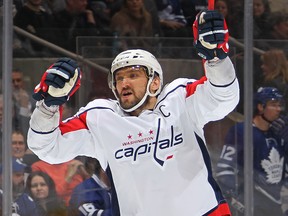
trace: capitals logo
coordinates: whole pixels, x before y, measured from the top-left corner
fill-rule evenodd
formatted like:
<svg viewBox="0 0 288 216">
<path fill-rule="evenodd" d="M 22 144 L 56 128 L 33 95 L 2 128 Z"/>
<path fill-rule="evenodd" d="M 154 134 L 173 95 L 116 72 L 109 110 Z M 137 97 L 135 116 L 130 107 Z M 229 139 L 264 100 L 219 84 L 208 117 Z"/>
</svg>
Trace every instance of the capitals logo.
<svg viewBox="0 0 288 216">
<path fill-rule="evenodd" d="M 117 149 L 115 152 L 115 159 L 120 161 L 123 160 L 131 160 L 132 163 L 136 163 L 142 157 L 148 156 L 152 156 L 155 162 L 163 168 L 165 161 L 173 158 L 173 153 L 177 147 L 183 143 L 183 138 L 182 133 L 175 134 L 173 125 L 171 125 L 170 130 L 170 137 L 160 138 L 161 128 L 161 120 L 159 119 L 155 138 L 152 136 L 144 138 L 135 141 L 129 142 L 124 143 L 123 146 L 131 145 L 131 147 Z M 138 143 L 143 143 L 143 144 L 133 147 L 133 144 Z M 162 153 L 165 152 L 165 158 L 159 156 Z M 154 132 L 150 130 L 151 136 Z M 127 138 L 131 138 L 130 134 Z M 138 136 L 143 135 L 139 133 Z"/>
</svg>

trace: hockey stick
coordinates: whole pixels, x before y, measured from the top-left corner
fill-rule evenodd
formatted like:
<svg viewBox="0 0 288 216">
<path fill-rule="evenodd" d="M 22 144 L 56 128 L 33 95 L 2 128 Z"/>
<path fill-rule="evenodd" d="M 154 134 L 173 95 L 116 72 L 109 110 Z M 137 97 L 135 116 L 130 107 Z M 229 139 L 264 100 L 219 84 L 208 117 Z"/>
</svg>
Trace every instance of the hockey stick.
<svg viewBox="0 0 288 216">
<path fill-rule="evenodd" d="M 208 10 L 214 10 L 214 0 L 208 0 Z"/>
</svg>

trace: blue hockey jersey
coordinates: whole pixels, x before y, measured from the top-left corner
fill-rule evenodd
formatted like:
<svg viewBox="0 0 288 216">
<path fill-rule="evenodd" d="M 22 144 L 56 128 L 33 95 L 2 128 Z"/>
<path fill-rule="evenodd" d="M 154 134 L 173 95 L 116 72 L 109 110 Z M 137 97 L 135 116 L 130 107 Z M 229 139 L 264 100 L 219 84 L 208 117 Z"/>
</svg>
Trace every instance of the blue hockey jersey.
<svg viewBox="0 0 288 216">
<path fill-rule="evenodd" d="M 275 135 L 271 129 L 267 131 L 262 131 L 253 124 L 253 159 L 254 181 L 254 187 L 257 195 L 260 195 L 265 197 L 273 203 L 281 205 L 280 192 L 281 187 L 284 182 L 285 166 L 285 162 L 284 158 L 285 154 L 285 145 L 284 140 L 280 137 Z M 222 189 L 226 194 L 226 196 L 231 196 L 243 204 L 244 202 L 243 198 L 244 184 L 243 180 L 245 175 L 244 170 L 244 122 L 235 124 L 235 126 L 231 127 L 226 136 L 224 145 L 217 165 L 216 172 L 217 179 Z M 260 197 L 255 196 L 254 205 L 257 205 L 258 199 Z M 259 205 L 266 205 L 263 203 L 259 203 Z"/>
<path fill-rule="evenodd" d="M 86 216 L 112 216 L 111 209 L 111 198 L 110 191 L 108 190 L 106 185 L 102 182 L 100 180 L 94 173 L 91 178 L 88 179 L 81 183 L 74 189 L 70 199 L 68 211 L 69 211 L 69 215 Z"/>
</svg>

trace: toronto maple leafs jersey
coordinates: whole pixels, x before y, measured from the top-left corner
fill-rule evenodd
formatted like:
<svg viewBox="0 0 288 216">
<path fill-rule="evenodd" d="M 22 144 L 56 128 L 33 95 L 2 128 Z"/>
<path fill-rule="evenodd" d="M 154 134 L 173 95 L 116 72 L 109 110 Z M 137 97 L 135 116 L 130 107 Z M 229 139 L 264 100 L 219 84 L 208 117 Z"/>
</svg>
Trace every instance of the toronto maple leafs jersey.
<svg viewBox="0 0 288 216">
<path fill-rule="evenodd" d="M 273 203 L 280 204 L 280 190 L 284 180 L 284 175 L 285 171 L 284 167 L 285 145 L 284 140 L 280 137 L 275 135 L 271 129 L 265 132 L 253 125 L 253 154 L 254 184 L 257 195 L 264 196 Z M 221 186 L 222 190 L 235 197 L 239 201 L 243 203 L 243 195 L 244 187 L 243 183 L 244 175 L 244 123 L 238 123 L 229 130 L 225 139 L 225 144 L 223 147 L 219 161 L 217 165 L 216 176 Z M 265 204 L 261 201 L 260 206 L 267 209 L 267 213 L 271 208 L 267 203 Z M 259 196 L 255 196 L 254 205 L 257 205 L 258 200 L 261 200 Z"/>
<path fill-rule="evenodd" d="M 32 216 L 30 215 L 36 216 L 40 216 L 40 214 L 36 204 L 34 201 L 28 194 L 24 193 L 23 192 L 12 204 L 12 215 L 15 216 L 19 215 L 20 216 Z"/>
<path fill-rule="evenodd" d="M 33 199 L 27 194 L 25 193 L 21 193 L 12 203 L 12 216 L 32 216 L 30 215 L 36 216 L 40 216 L 37 206 Z M 4 190 L 0 189 L 0 210 L 1 210 L 0 214 L 2 215 L 2 208 L 3 191 Z"/>
<path fill-rule="evenodd" d="M 239 87 L 233 66 L 228 56 L 227 58 L 215 63 L 205 63 L 206 75 L 199 80 L 180 78 L 175 80 L 164 87 L 153 110 L 145 110 L 138 117 L 130 116 L 123 112 L 115 100 L 96 99 L 80 109 L 74 117 L 59 124 L 59 112 L 52 113 L 55 108 L 45 108 L 43 101 L 37 102 L 37 106 L 31 117 L 28 135 L 28 144 L 30 149 L 37 154 L 39 158 L 50 163 L 60 163 L 72 159 L 79 155 L 84 155 L 97 158 L 104 170 L 109 166 L 112 174 L 113 187 L 119 203 L 120 212 L 122 216 L 168 216 L 191 215 L 195 216 L 208 215 L 223 215 L 228 214 L 229 210 L 218 186 L 212 175 L 210 160 L 205 142 L 203 128 L 207 122 L 221 119 L 235 108 L 239 99 Z"/>
<path fill-rule="evenodd" d="M 111 210 L 111 197 L 110 192 L 107 187 L 97 176 L 98 175 L 93 174 L 92 176 L 84 181 L 74 188 L 69 202 L 68 213 L 69 215 L 86 216 L 112 216 Z"/>
</svg>

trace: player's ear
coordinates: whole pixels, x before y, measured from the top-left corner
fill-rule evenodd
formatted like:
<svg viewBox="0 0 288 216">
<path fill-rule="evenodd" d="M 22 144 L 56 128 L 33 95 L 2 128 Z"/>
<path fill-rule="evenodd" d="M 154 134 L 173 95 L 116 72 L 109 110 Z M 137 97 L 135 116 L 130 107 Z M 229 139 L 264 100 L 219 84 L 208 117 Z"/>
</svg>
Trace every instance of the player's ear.
<svg viewBox="0 0 288 216">
<path fill-rule="evenodd" d="M 258 111 L 260 114 L 264 112 L 264 108 L 263 104 L 258 104 L 257 107 Z"/>
<path fill-rule="evenodd" d="M 150 91 L 154 93 L 155 92 L 160 88 L 160 84 L 161 84 L 159 76 L 155 76 L 152 81 L 150 85 Z"/>
</svg>

